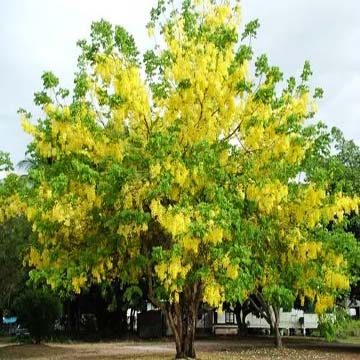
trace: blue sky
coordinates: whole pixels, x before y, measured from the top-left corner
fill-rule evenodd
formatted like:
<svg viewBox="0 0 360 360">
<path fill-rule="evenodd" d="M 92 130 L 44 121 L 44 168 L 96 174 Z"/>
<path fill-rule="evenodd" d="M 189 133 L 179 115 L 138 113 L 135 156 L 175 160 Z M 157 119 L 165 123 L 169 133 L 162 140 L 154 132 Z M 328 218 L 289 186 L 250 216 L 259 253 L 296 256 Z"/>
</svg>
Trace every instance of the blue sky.
<svg viewBox="0 0 360 360">
<path fill-rule="evenodd" d="M 151 47 L 151 41 L 147 38 L 145 26 L 149 19 L 149 11 L 156 1 L 152 0 L 134 0 L 130 1 L 112 0 L 97 1 L 93 0 L 10 0 L 0 2 L 0 47 L 1 51 L 0 64 L 1 83 L 0 90 L 0 149 L 9 152 L 15 164 L 25 157 L 26 144 L 31 140 L 21 130 L 17 109 L 22 106 L 36 115 L 36 110 L 33 104 L 33 93 L 41 88 L 40 76 L 44 70 L 50 70 L 60 77 L 63 86 L 71 88 L 77 55 L 76 43 L 78 39 L 88 37 L 91 22 L 103 18 L 115 24 L 121 24 L 133 34 L 141 51 Z M 242 0 L 244 22 L 258 17 L 261 24 L 257 40 L 253 43 L 256 54 L 267 53 L 271 64 L 280 66 L 287 76 L 300 74 L 304 60 L 310 60 L 314 73 L 312 83 L 325 89 L 325 98 L 321 101 L 317 118 L 331 126 L 339 126 L 347 137 L 353 139 L 360 145 L 360 52 L 360 27 L 358 19 L 360 12 L 360 0 L 345 0 L 341 2 L 333 0 Z"/>
</svg>

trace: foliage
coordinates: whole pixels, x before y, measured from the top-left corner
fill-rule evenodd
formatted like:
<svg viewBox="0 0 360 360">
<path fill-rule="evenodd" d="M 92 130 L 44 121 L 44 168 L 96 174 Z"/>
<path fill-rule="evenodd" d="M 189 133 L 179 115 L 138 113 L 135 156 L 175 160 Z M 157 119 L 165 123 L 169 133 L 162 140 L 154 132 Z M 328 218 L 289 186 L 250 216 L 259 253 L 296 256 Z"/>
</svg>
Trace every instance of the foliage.
<svg viewBox="0 0 360 360">
<path fill-rule="evenodd" d="M 322 314 L 319 319 L 319 324 L 318 328 L 320 332 L 320 335 L 324 337 L 326 341 L 332 342 L 337 339 L 344 339 L 350 336 L 360 336 L 360 324 L 358 320 L 353 320 L 347 313 L 343 308 L 336 307 L 332 313 Z"/>
<path fill-rule="evenodd" d="M 282 308 L 287 309 L 291 309 L 293 306 L 295 299 L 294 293 L 290 290 L 284 287 L 274 285 L 276 286 L 266 287 L 263 292 L 264 297 L 268 302 L 270 304 L 274 307 L 278 308 L 278 309 Z"/>
<path fill-rule="evenodd" d="M 10 309 L 13 298 L 18 293 L 24 289 L 26 281 L 28 278 L 28 270 L 23 265 L 24 256 L 29 245 L 29 239 L 31 228 L 24 216 L 19 216 L 17 217 L 11 218 L 0 224 L 0 308 Z"/>
<path fill-rule="evenodd" d="M 336 128 L 333 128 L 332 131 L 333 142 L 335 147 L 336 152 L 332 160 L 338 162 L 336 172 L 334 175 L 335 178 L 338 182 L 338 186 L 341 186 L 341 190 L 345 193 L 352 194 L 360 194 L 360 184 L 359 180 L 360 172 L 360 148 L 355 144 L 353 140 L 346 140 L 340 130 Z"/>
<path fill-rule="evenodd" d="M 333 128 L 330 134 L 326 134 L 327 139 L 326 142 L 331 144 L 332 153 L 321 144 L 318 152 L 307 172 L 309 178 L 314 179 L 325 178 L 328 184 L 329 192 L 334 193 L 341 192 L 347 195 L 356 196 L 360 195 L 360 185 L 359 181 L 360 169 L 360 148 L 351 140 L 346 140 L 343 135 L 340 129 Z M 348 262 L 351 275 L 351 296 L 359 299 L 360 289 L 359 283 L 360 269 L 359 249 L 360 229 L 360 220 L 359 215 L 354 211 L 349 214 L 345 215 L 345 220 L 342 225 L 343 229 L 347 232 L 352 234 L 357 239 L 358 244 L 354 243 L 346 245 L 338 237 L 338 242 L 342 248 L 337 250 L 341 253 L 345 252 L 345 257 Z M 339 227 L 332 224 L 328 229 L 332 231 L 339 231 Z M 347 251 L 346 249 L 352 249 Z"/>
<path fill-rule="evenodd" d="M 306 83 L 311 72 L 306 62 L 299 86 L 292 77 L 288 86 L 279 95 L 275 89 L 282 77 L 278 68 L 270 66 L 264 54 L 256 60 L 256 76 L 263 79 L 259 86 L 249 79 L 247 57 L 243 57 L 241 47 L 236 51 L 239 7 L 232 9 L 227 5 L 209 5 L 200 22 L 196 5 L 185 2 L 183 12 L 172 14 L 167 22 L 161 25 L 167 47 L 158 54 L 147 53 L 144 60 L 152 95 L 150 102 L 146 86 L 141 79 L 132 38 L 119 28 L 114 29 L 103 21 L 92 26 L 92 44 L 82 41 L 74 101 L 69 107 L 55 102 L 50 97 L 41 102 L 46 118 L 36 127 L 23 117 L 24 129 L 34 136 L 33 156 L 48 160 L 48 165 L 35 169 L 30 175 L 37 193 L 28 205 L 27 212 L 29 219 L 34 222 L 40 243 L 32 248 L 30 262 L 43 271 L 53 287 L 64 286 L 77 291 L 89 281 L 99 282 L 114 272 L 126 282 L 136 282 L 143 266 L 150 259 L 162 298 L 177 299 L 187 281 L 201 280 L 204 286 L 203 300 L 214 306 L 221 304 L 227 292 L 230 298 L 252 286 L 248 267 L 249 249 L 258 244 L 271 256 L 288 248 L 286 261 L 299 263 L 316 258 L 323 245 L 307 239 L 309 232 L 356 207 L 356 203 L 340 194 L 328 198 L 325 188 L 313 183 L 289 183 L 299 172 L 317 134 L 314 126 L 303 126 L 305 119 L 314 115 L 309 106 L 313 103 Z M 43 75 L 44 91 L 57 89 L 58 81 L 47 73 Z M 271 243 L 275 237 L 281 237 L 277 250 Z M 273 271 L 270 258 L 262 267 Z M 123 264 L 128 260 L 131 266 L 125 272 Z M 87 81 L 79 87 L 84 76 Z M 68 247 L 77 244 L 69 253 Z"/>
<path fill-rule="evenodd" d="M 28 329 L 32 338 L 38 343 L 47 336 L 49 336 L 54 329 L 54 324 L 61 314 L 61 304 L 57 296 L 45 289 L 28 289 L 18 296 L 14 303 L 14 310 L 21 325 Z"/>
<path fill-rule="evenodd" d="M 10 155 L 8 153 L 1 151 L 0 152 L 0 172 L 3 171 L 11 171 L 14 169 L 13 166 L 13 165 L 10 159 Z"/>
<path fill-rule="evenodd" d="M 0 309 L 9 309 L 13 297 L 25 287 L 25 283 L 28 278 L 28 272 L 23 265 L 24 257 L 28 251 L 30 245 L 31 225 L 27 220 L 24 213 L 25 207 L 20 198 L 26 183 L 26 179 L 11 173 L 0 181 Z"/>
</svg>

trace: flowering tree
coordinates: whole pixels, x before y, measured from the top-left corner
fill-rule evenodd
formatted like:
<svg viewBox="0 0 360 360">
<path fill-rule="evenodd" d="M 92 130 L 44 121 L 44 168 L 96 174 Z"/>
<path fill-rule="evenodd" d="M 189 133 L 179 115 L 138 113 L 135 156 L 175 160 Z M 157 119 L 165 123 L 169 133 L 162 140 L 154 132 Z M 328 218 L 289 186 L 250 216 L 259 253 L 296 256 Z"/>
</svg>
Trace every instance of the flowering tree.
<svg viewBox="0 0 360 360">
<path fill-rule="evenodd" d="M 148 31 L 162 34 L 164 45 L 147 52 L 140 63 L 133 38 L 123 28 L 101 21 L 92 25 L 91 42 L 79 41 L 81 50 L 72 101 L 67 100 L 69 92 L 59 87 L 59 80 L 50 72 L 43 75 L 44 90 L 36 94 L 35 101 L 44 111 L 43 119 L 37 125 L 32 125 L 29 113 L 23 112 L 22 125 L 34 138 L 29 150 L 35 165 L 29 172 L 30 183 L 22 197 L 37 240 L 30 250 L 29 262 L 38 269 L 32 273 L 33 278 L 44 277 L 52 287 L 78 292 L 89 284 L 118 279 L 136 292 L 139 279 L 146 277 L 149 299 L 164 312 L 175 338 L 177 358 L 188 357 L 195 358 L 194 337 L 199 302 L 218 308 L 226 300 L 232 302 L 243 299 L 256 288 L 277 283 L 276 271 L 283 263 L 313 260 L 318 257 L 303 257 L 301 248 L 316 254 L 320 246 L 306 238 L 310 230 L 322 226 L 357 205 L 357 200 L 327 195 L 326 184 L 304 183 L 296 184 L 292 181 L 304 168 L 304 161 L 311 152 L 317 132 L 315 126 L 305 126 L 305 120 L 314 115 L 319 89 L 311 97 L 307 83 L 311 70 L 306 62 L 299 84 L 291 77 L 281 92 L 279 86 L 283 76 L 278 68 L 270 66 L 265 55 L 255 60 L 255 74 L 251 73 L 252 49 L 245 41 L 256 34 L 257 21 L 250 22 L 239 37 L 240 9 L 238 2 L 222 1 L 184 1 L 181 8 L 168 12 L 164 1 L 159 1 L 158 7 L 152 10 Z M 147 79 L 142 78 L 142 65 Z M 293 286 L 290 291 L 301 291 Z"/>
</svg>

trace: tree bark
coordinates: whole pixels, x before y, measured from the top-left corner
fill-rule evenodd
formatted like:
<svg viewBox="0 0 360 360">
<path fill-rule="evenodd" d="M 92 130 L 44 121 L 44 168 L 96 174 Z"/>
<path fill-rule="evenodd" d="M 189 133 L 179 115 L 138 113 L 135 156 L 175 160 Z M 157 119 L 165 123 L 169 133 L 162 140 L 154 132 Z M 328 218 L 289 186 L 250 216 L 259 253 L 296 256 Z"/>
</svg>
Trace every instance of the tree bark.
<svg viewBox="0 0 360 360">
<path fill-rule="evenodd" d="M 234 313 L 235 315 L 238 328 L 238 335 L 241 336 L 246 336 L 247 334 L 247 328 L 246 324 L 245 319 L 248 313 L 250 313 L 250 311 L 246 312 L 245 306 L 239 302 L 237 302 L 234 308 Z"/>
<path fill-rule="evenodd" d="M 236 318 L 236 322 L 238 327 L 238 335 L 241 335 L 242 331 L 242 322 L 241 313 L 242 307 L 240 302 L 237 302 L 234 308 L 234 313 Z"/>
<path fill-rule="evenodd" d="M 167 317 L 168 317 L 168 321 L 174 335 L 176 346 L 176 359 L 196 359 L 196 354 L 194 344 L 195 327 L 195 323 L 193 320 L 191 315 L 187 314 L 183 319 L 179 319 L 173 312 L 168 312 Z"/>
<path fill-rule="evenodd" d="M 169 325 L 174 336 L 176 347 L 176 359 L 196 359 L 196 353 L 194 344 L 195 340 L 196 323 L 199 304 L 201 297 L 201 284 L 198 282 L 187 287 L 183 293 L 179 294 L 179 302 L 169 303 L 166 306 L 165 314 Z"/>
<path fill-rule="evenodd" d="M 132 335 L 135 331 L 135 309 L 131 308 L 130 315 L 130 322 L 129 327 L 129 331 Z"/>
<path fill-rule="evenodd" d="M 189 285 L 186 288 L 183 292 L 179 294 L 179 302 L 163 302 L 158 300 L 154 295 L 152 287 L 152 282 L 151 279 L 148 283 L 149 288 L 148 295 L 150 301 L 156 306 L 162 310 L 166 317 L 168 325 L 170 328 L 174 337 L 176 348 L 176 359 L 196 359 L 195 343 L 195 336 L 197 315 L 201 297 L 202 295 L 202 287 L 199 281 Z"/>
<path fill-rule="evenodd" d="M 174 336 L 176 348 L 176 359 L 196 359 L 195 343 L 195 333 L 198 310 L 203 291 L 201 281 L 195 281 L 184 286 L 183 291 L 179 295 L 178 302 L 163 301 L 156 298 L 153 286 L 153 270 L 151 264 L 149 263 L 146 268 L 146 272 L 148 289 L 148 298 L 154 305 L 160 309 L 165 316 L 168 324 Z M 143 244 L 143 252 L 149 256 L 148 245 L 145 237 L 144 239 Z"/>
<path fill-rule="evenodd" d="M 273 325 L 274 330 L 275 342 L 275 346 L 278 348 L 282 348 L 282 337 L 280 333 L 279 325 L 280 321 L 280 312 L 278 307 L 272 306 L 274 317 L 274 327 Z"/>
<path fill-rule="evenodd" d="M 280 323 L 280 310 L 278 307 L 268 304 L 262 296 L 260 292 L 256 292 L 256 296 L 260 304 L 260 308 L 250 299 L 253 302 L 253 306 L 257 308 L 268 323 L 270 327 L 270 331 L 274 338 L 274 343 L 277 348 L 282 348 L 282 338 L 279 327 Z"/>
<path fill-rule="evenodd" d="M 269 306 L 262 296 L 260 292 L 256 292 L 256 294 L 254 294 L 259 305 L 256 303 L 252 297 L 249 297 L 248 299 L 252 308 L 255 310 L 258 315 L 264 318 L 267 322 L 269 324 L 271 333 L 273 332 L 273 320 L 271 314 L 270 308 Z"/>
</svg>

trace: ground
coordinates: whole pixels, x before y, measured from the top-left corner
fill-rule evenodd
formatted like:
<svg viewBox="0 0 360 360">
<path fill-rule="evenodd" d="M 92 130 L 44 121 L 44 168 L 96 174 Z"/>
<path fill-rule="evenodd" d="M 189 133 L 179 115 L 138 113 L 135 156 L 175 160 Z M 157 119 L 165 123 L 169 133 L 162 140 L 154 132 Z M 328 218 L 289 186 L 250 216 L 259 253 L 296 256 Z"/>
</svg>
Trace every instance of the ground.
<svg viewBox="0 0 360 360">
<path fill-rule="evenodd" d="M 290 338 L 284 339 L 285 346 L 283 350 L 274 349 L 269 338 L 218 338 L 200 340 L 195 343 L 199 359 L 206 360 L 230 360 L 234 359 L 241 360 L 278 360 L 282 359 L 303 360 L 326 360 L 330 359 L 345 360 L 351 360 L 360 359 L 360 344 L 329 344 L 308 338 Z M 163 341 L 128 341 L 93 343 L 47 343 L 39 345 L 4 343 L 0 343 L 0 359 L 20 359 L 45 360 L 49 359 L 58 360 L 77 359 L 98 360 L 133 359 L 150 360 L 173 359 L 175 351 L 173 343 L 167 339 Z"/>
</svg>

